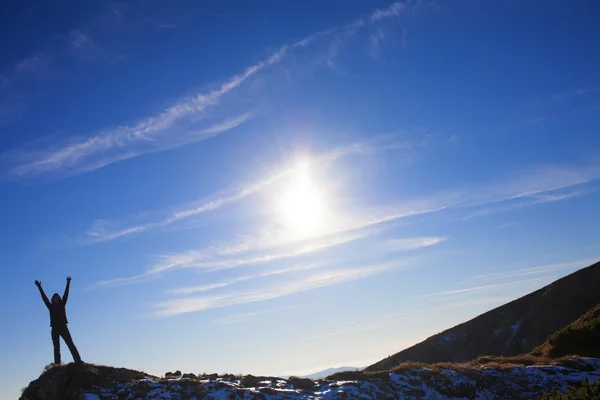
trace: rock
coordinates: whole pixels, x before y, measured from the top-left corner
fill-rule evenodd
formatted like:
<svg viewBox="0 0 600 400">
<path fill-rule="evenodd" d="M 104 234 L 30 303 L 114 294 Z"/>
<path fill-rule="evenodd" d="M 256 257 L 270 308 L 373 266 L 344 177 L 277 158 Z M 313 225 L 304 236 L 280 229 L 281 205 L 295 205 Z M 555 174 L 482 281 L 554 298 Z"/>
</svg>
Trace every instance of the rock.
<svg viewBox="0 0 600 400">
<path fill-rule="evenodd" d="M 289 380 L 290 383 L 294 388 L 304 390 L 312 390 L 316 387 L 314 381 L 308 378 L 290 377 Z"/>
<path fill-rule="evenodd" d="M 60 398 L 64 393 L 64 389 L 66 385 L 67 381 L 66 371 L 64 367 L 53 367 L 48 370 L 37 379 L 30 383 L 30 384 L 23 392 L 21 399 L 52 400 Z"/>
<path fill-rule="evenodd" d="M 197 378 L 195 374 L 191 373 L 187 373 L 182 375 L 182 378 L 191 379 L 195 379 Z"/>
<path fill-rule="evenodd" d="M 274 395 L 278 393 L 278 391 L 273 388 L 269 387 L 264 387 L 259 389 L 261 393 L 267 394 L 270 395 Z"/>
<path fill-rule="evenodd" d="M 112 372 L 112 377 L 117 381 L 122 383 L 126 383 L 130 382 L 136 378 L 141 378 L 137 372 L 123 368 L 117 368 Z"/>
<path fill-rule="evenodd" d="M 249 375 L 231 380 L 223 379 L 214 380 L 220 375 L 212 374 L 211 381 L 191 379 L 178 380 L 155 377 L 142 372 L 104 366 L 82 365 L 55 366 L 44 373 L 24 390 L 20 400 L 78 400 L 82 398 L 93 399 L 138 399 L 151 398 L 204 399 L 208 398 L 258 400 L 277 399 L 300 400 L 308 398 L 346 400 L 391 400 L 399 398 L 437 398 L 441 399 L 504 398 L 511 399 L 534 398 L 553 389 L 563 390 L 571 385 L 577 385 L 586 377 L 596 379 L 600 370 L 600 359 L 574 358 L 570 363 L 578 368 L 568 368 L 559 363 L 525 367 L 512 365 L 467 369 L 461 363 L 456 369 L 448 368 L 435 369 L 407 367 L 398 372 L 387 373 L 354 382 L 344 380 L 325 382 L 291 376 L 289 380 Z M 260 387 L 262 382 L 267 383 L 275 382 L 272 387 Z M 127 383 L 116 381 L 129 379 Z M 175 373 L 169 372 L 173 378 Z M 254 386 L 246 387 L 242 384 Z"/>
<path fill-rule="evenodd" d="M 216 380 L 219 376 L 219 374 L 215 373 L 212 374 L 206 375 L 207 379 L 212 380 Z"/>
<path fill-rule="evenodd" d="M 251 375 L 248 375 L 244 376 L 241 382 L 242 387 L 253 387 L 257 386 L 260 381 L 260 379 L 255 376 Z"/>
<path fill-rule="evenodd" d="M 181 371 L 178 370 L 174 372 L 169 372 L 165 373 L 165 378 L 180 378 L 182 375 Z"/>
<path fill-rule="evenodd" d="M 199 383 L 194 389 L 193 387 L 192 394 L 194 395 L 199 399 L 201 399 L 206 395 L 207 391 L 205 387 L 201 384 Z"/>
</svg>

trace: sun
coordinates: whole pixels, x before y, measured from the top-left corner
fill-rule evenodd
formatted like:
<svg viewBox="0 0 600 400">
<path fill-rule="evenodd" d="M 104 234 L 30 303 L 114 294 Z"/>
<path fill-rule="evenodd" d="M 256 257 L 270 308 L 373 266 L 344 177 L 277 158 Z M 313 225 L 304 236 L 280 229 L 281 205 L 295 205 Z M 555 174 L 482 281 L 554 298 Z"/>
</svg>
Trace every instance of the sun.
<svg viewBox="0 0 600 400">
<path fill-rule="evenodd" d="M 282 218 L 286 225 L 297 234 L 305 235 L 313 233 L 319 230 L 322 225 L 325 212 L 325 200 L 322 192 L 313 181 L 307 164 L 300 164 L 294 171 L 294 175 L 279 200 L 279 210 Z"/>
</svg>

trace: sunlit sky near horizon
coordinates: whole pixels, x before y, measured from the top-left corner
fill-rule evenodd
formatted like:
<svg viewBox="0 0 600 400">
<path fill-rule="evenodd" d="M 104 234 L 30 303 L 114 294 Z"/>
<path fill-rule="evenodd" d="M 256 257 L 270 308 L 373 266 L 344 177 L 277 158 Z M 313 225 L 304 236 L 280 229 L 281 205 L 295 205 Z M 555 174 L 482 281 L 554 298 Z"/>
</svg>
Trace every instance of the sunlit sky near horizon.
<svg viewBox="0 0 600 400">
<path fill-rule="evenodd" d="M 49 295 L 63 291 L 67 274 L 73 277 L 68 313 L 72 335 L 84 361 L 140 369 L 159 375 L 169 370 L 283 375 L 304 374 L 342 365 L 364 366 L 599 260 L 600 98 L 600 2 L 555 0 L 545 2 L 453 0 L 391 1 L 169 1 L 61 2 L 6 2 L 0 5 L 0 193 L 1 290 L 8 302 L 2 309 L 0 398 L 12 398 L 53 359 L 48 314 L 33 283 L 38 278 Z M 63 342 L 63 361 L 72 360 Z"/>
</svg>

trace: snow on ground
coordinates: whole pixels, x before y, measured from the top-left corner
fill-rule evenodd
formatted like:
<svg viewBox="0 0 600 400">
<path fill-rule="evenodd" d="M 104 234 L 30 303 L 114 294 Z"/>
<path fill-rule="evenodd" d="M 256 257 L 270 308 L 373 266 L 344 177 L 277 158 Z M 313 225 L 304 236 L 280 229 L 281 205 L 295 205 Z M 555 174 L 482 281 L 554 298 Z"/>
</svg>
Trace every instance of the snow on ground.
<svg viewBox="0 0 600 400">
<path fill-rule="evenodd" d="M 361 381 L 316 381 L 313 389 L 300 389 L 294 386 L 294 381 L 277 378 L 257 378 L 255 387 L 243 387 L 241 378 L 232 376 L 224 377 L 191 379 L 185 378 L 178 379 L 148 378 L 108 388 L 99 388 L 82 393 L 85 400 L 155 399 L 258 400 L 356 400 L 429 399 L 485 399 L 504 398 L 519 399 L 532 398 L 556 388 L 564 392 L 571 385 L 582 382 L 586 377 L 592 382 L 600 381 L 600 359 L 580 358 L 563 365 L 555 364 L 524 367 L 510 366 L 495 368 L 465 368 L 449 369 L 409 368 Z"/>
<path fill-rule="evenodd" d="M 502 354 L 506 354 L 505 353 L 512 342 L 516 334 L 519 329 L 522 322 L 522 320 L 519 320 L 514 324 L 510 327 L 511 331 L 511 334 L 509 338 L 505 343 L 505 345 Z"/>
</svg>

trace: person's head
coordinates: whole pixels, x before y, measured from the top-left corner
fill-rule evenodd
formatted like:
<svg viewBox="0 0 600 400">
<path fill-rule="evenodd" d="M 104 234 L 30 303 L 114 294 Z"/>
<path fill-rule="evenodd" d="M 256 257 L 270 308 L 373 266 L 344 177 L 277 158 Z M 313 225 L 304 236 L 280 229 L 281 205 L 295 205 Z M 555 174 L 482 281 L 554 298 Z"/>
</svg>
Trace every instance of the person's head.
<svg viewBox="0 0 600 400">
<path fill-rule="evenodd" d="M 51 298 L 53 304 L 59 303 L 61 300 L 61 296 L 57 293 L 56 293 L 52 296 L 52 300 Z"/>
</svg>

